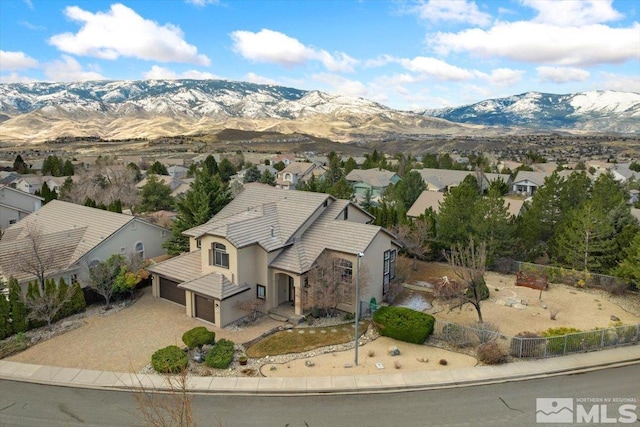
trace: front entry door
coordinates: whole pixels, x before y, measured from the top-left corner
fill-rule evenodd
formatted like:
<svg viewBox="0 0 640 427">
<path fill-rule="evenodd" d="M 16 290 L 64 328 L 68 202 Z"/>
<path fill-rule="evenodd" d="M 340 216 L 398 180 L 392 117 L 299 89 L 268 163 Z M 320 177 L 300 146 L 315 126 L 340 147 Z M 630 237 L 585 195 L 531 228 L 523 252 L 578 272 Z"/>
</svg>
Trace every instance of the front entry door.
<svg viewBox="0 0 640 427">
<path fill-rule="evenodd" d="M 289 302 L 295 303 L 295 290 L 293 277 L 289 276 L 288 277 L 289 297 Z"/>
</svg>

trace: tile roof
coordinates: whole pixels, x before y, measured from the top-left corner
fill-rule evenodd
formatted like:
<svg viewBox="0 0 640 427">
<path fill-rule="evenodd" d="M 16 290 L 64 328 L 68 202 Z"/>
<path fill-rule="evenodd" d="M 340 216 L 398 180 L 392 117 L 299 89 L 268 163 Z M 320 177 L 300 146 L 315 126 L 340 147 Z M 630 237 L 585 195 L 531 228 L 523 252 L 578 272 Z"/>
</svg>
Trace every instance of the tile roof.
<svg viewBox="0 0 640 427">
<path fill-rule="evenodd" d="M 363 182 L 373 187 L 386 187 L 390 185 L 391 179 L 396 173 L 391 171 L 378 169 L 372 168 L 374 169 L 355 169 L 349 172 L 346 177 L 346 181 L 357 182 Z"/>
<path fill-rule="evenodd" d="M 183 234 L 197 238 L 206 234 L 227 238 L 235 247 L 242 247 L 257 243 L 269 252 L 290 243 L 294 235 L 302 226 L 318 209 L 324 202 L 332 197 L 326 194 L 288 190 L 282 190 L 266 185 L 250 185 L 208 222 L 200 226 L 188 230 Z"/>
<path fill-rule="evenodd" d="M 224 275 L 217 273 L 210 273 L 199 277 L 189 281 L 184 282 L 178 285 L 178 288 L 187 290 L 206 296 L 212 297 L 221 300 L 225 299 L 252 288 L 246 284 L 241 284 L 237 285 L 228 280 Z"/>
<path fill-rule="evenodd" d="M 201 250 L 195 250 L 197 251 L 188 252 L 161 262 L 157 264 L 149 266 L 147 270 L 153 273 L 156 273 L 168 278 L 181 282 L 194 280 L 202 275 L 201 260 Z"/>
<path fill-rule="evenodd" d="M 12 253 L 15 247 L 14 245 L 24 241 L 31 228 L 35 227 L 42 234 L 43 245 L 54 245 L 55 252 L 63 252 L 64 256 L 60 255 L 60 260 L 64 259 L 67 267 L 76 262 L 96 246 L 128 223 L 135 220 L 135 217 L 57 200 L 53 200 L 7 229 L 0 243 L 0 258 Z M 57 249 L 54 244 L 62 244 L 64 248 Z M 60 263 L 60 268 L 64 267 Z"/>
<path fill-rule="evenodd" d="M 425 190 L 420 195 L 413 204 L 407 212 L 407 216 L 416 218 L 425 213 L 428 208 L 432 208 L 434 212 L 439 212 L 439 208 L 440 204 L 444 199 L 444 193 L 435 191 Z"/>
<path fill-rule="evenodd" d="M 521 182 L 527 180 L 539 186 L 544 185 L 545 178 L 552 175 L 552 173 L 541 172 L 525 171 L 519 171 L 513 181 L 515 183 Z"/>
</svg>

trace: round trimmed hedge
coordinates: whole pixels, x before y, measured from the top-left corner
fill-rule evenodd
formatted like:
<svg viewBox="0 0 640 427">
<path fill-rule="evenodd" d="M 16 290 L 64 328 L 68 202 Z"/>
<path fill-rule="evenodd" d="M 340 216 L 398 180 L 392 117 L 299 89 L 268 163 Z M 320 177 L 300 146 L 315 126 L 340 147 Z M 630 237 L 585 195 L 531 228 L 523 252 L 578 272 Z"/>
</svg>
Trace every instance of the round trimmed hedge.
<svg viewBox="0 0 640 427">
<path fill-rule="evenodd" d="M 205 359 L 205 364 L 210 367 L 218 369 L 226 369 L 232 362 L 234 354 L 234 342 L 225 339 L 221 339 L 216 343 L 212 349 L 207 352 Z"/>
<path fill-rule="evenodd" d="M 191 329 L 184 333 L 182 337 L 182 341 L 190 348 L 200 347 L 207 344 L 214 345 L 216 333 L 208 330 L 205 326 L 200 326 Z"/>
<path fill-rule="evenodd" d="M 433 316 L 404 307 L 384 306 L 377 309 L 373 315 L 373 321 L 381 335 L 396 339 L 401 341 L 418 344 L 424 343 L 428 337 L 433 331 L 435 320 Z"/>
<path fill-rule="evenodd" d="M 174 345 L 170 345 L 155 352 L 152 356 L 151 360 L 152 366 L 156 372 L 163 373 L 177 374 L 186 368 L 188 364 L 187 354 L 178 347 Z"/>
</svg>

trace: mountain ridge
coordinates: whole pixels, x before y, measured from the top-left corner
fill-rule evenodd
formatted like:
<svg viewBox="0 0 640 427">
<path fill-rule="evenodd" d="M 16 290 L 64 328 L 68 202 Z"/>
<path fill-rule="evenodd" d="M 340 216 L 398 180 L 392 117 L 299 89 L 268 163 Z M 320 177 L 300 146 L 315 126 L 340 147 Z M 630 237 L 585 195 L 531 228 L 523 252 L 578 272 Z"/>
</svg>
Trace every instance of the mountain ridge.
<svg viewBox="0 0 640 427">
<path fill-rule="evenodd" d="M 153 138 L 213 132 L 232 127 L 243 130 L 306 134 L 339 142 L 353 142 L 407 137 L 420 138 L 437 135 L 452 137 L 481 133 L 491 135 L 542 129 L 587 130 L 598 132 L 620 131 L 626 133 L 639 133 L 637 119 L 640 114 L 640 94 L 606 91 L 607 97 L 595 97 L 594 92 L 566 95 L 543 94 L 532 92 L 444 110 L 407 111 L 393 109 L 367 99 L 280 86 L 221 80 L 168 80 L 95 81 L 66 83 L 48 83 L 40 82 L 0 84 L 0 141 L 20 143 L 36 143 L 63 137 L 98 137 L 104 139 Z"/>
</svg>

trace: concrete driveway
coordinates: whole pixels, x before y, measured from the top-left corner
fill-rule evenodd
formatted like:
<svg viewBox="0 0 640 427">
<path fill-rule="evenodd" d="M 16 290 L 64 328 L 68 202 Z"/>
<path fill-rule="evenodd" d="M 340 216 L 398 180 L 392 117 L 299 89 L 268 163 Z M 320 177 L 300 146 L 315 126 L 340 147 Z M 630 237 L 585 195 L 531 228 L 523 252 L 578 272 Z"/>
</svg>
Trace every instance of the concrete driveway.
<svg viewBox="0 0 640 427">
<path fill-rule="evenodd" d="M 181 339 L 184 332 L 196 326 L 204 326 L 216 332 L 216 340 L 223 338 L 229 339 L 237 343 L 243 343 L 259 336 L 263 333 L 282 324 L 282 323 L 266 317 L 254 325 L 237 331 L 218 328 L 213 325 L 186 316 L 184 307 L 170 302 L 152 297 L 150 288 L 144 288 L 136 303 L 117 312 L 104 315 L 96 314 L 83 320 L 87 323 L 78 328 L 45 341 L 6 359 L 17 362 L 53 366 L 124 372 L 137 372 L 149 363 L 154 352 L 163 347 L 174 344 L 180 346 L 184 345 Z"/>
</svg>

